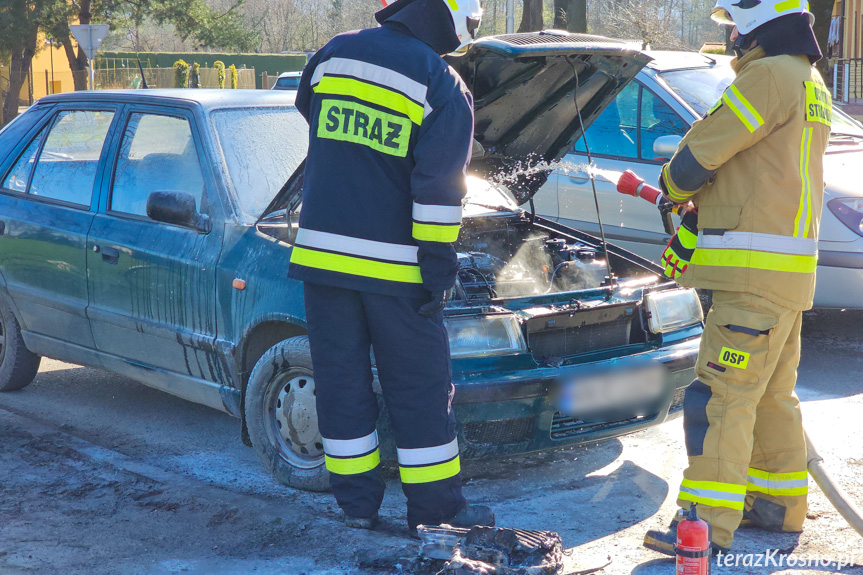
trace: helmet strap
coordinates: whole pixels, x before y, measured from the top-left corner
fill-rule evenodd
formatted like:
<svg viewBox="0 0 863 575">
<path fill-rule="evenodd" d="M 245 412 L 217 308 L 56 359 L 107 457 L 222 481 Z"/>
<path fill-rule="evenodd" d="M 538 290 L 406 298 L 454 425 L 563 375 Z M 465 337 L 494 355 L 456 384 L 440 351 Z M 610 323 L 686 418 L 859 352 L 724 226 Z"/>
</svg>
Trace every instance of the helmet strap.
<svg viewBox="0 0 863 575">
<path fill-rule="evenodd" d="M 743 57 L 743 55 L 751 49 L 753 41 L 755 40 L 755 35 L 750 33 L 745 35 L 738 35 L 733 44 L 732 48 L 738 59 Z"/>
</svg>

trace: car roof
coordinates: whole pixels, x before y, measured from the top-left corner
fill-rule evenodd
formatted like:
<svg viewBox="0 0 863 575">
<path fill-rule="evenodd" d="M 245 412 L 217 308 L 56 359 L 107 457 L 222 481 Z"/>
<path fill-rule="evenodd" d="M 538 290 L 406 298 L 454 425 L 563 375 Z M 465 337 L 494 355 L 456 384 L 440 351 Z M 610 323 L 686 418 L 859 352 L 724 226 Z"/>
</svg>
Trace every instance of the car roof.
<svg viewBox="0 0 863 575">
<path fill-rule="evenodd" d="M 302 73 L 303 72 L 297 71 L 293 71 L 291 72 L 285 72 L 279 75 L 279 78 L 286 77 L 301 77 Z"/>
<path fill-rule="evenodd" d="M 658 51 L 645 51 L 644 53 L 654 59 L 646 66 L 660 72 L 678 69 L 708 67 L 714 65 L 729 65 L 732 57 L 724 55 L 714 54 L 707 54 L 691 51 Z"/>
<path fill-rule="evenodd" d="M 252 106 L 294 106 L 295 95 L 284 91 L 241 89 L 147 89 L 145 90 L 105 90 L 70 92 L 46 96 L 40 99 L 38 103 L 89 102 L 145 103 L 147 104 L 162 105 L 174 103 L 183 105 L 196 104 L 206 111 L 211 109 Z"/>
</svg>

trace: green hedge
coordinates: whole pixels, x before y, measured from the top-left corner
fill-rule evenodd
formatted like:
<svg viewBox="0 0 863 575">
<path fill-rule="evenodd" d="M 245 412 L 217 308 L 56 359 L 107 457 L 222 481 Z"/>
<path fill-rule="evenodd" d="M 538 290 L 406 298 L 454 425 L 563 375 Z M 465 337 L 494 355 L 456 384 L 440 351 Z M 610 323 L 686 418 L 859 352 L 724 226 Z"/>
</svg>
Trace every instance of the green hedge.
<svg viewBox="0 0 863 575">
<path fill-rule="evenodd" d="M 238 69 L 243 67 L 255 69 L 256 77 L 256 87 L 261 88 L 261 73 L 266 72 L 270 75 L 277 75 L 285 72 L 302 70 L 308 58 L 304 55 L 260 54 L 236 54 L 192 52 L 185 53 L 175 52 L 140 52 L 138 55 L 144 67 L 152 67 L 171 68 L 177 60 L 184 60 L 188 62 L 198 62 L 203 66 L 213 67 L 215 61 L 222 61 L 226 67 L 233 65 Z M 135 52 L 102 52 L 96 57 L 95 68 L 100 69 L 112 67 L 109 59 L 128 59 L 133 66 L 137 66 Z"/>
</svg>

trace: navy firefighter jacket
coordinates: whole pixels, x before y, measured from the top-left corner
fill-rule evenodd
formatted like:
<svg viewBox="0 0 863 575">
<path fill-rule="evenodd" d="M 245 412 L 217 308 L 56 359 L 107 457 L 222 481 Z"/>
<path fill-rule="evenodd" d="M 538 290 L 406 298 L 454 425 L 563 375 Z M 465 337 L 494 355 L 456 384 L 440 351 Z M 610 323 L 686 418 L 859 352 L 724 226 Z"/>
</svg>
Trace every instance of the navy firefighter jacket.
<svg viewBox="0 0 863 575">
<path fill-rule="evenodd" d="M 461 79 L 430 45 L 416 37 L 408 26 L 388 20 L 381 27 L 337 35 L 312 58 L 304 72 L 295 104 L 310 124 L 310 141 L 305 172 L 300 227 L 290 259 L 289 276 L 298 280 L 395 296 L 428 297 L 429 293 L 452 288 L 459 265 L 452 243 L 457 239 L 461 223 L 462 201 L 466 191 L 465 176 L 473 138 L 473 104 L 470 92 Z"/>
</svg>

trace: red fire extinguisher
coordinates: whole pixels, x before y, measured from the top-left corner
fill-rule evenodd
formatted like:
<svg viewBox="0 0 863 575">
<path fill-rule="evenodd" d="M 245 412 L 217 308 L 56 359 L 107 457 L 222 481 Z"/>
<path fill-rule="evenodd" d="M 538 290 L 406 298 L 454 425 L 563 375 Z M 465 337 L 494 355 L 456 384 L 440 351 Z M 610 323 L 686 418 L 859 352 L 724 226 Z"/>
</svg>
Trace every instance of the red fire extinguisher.
<svg viewBox="0 0 863 575">
<path fill-rule="evenodd" d="M 710 534 L 710 527 L 708 523 L 698 517 L 695 503 L 691 504 L 687 518 L 678 523 L 677 530 L 675 551 L 676 557 L 676 575 L 710 575 L 710 555 L 711 551 Z"/>
</svg>

